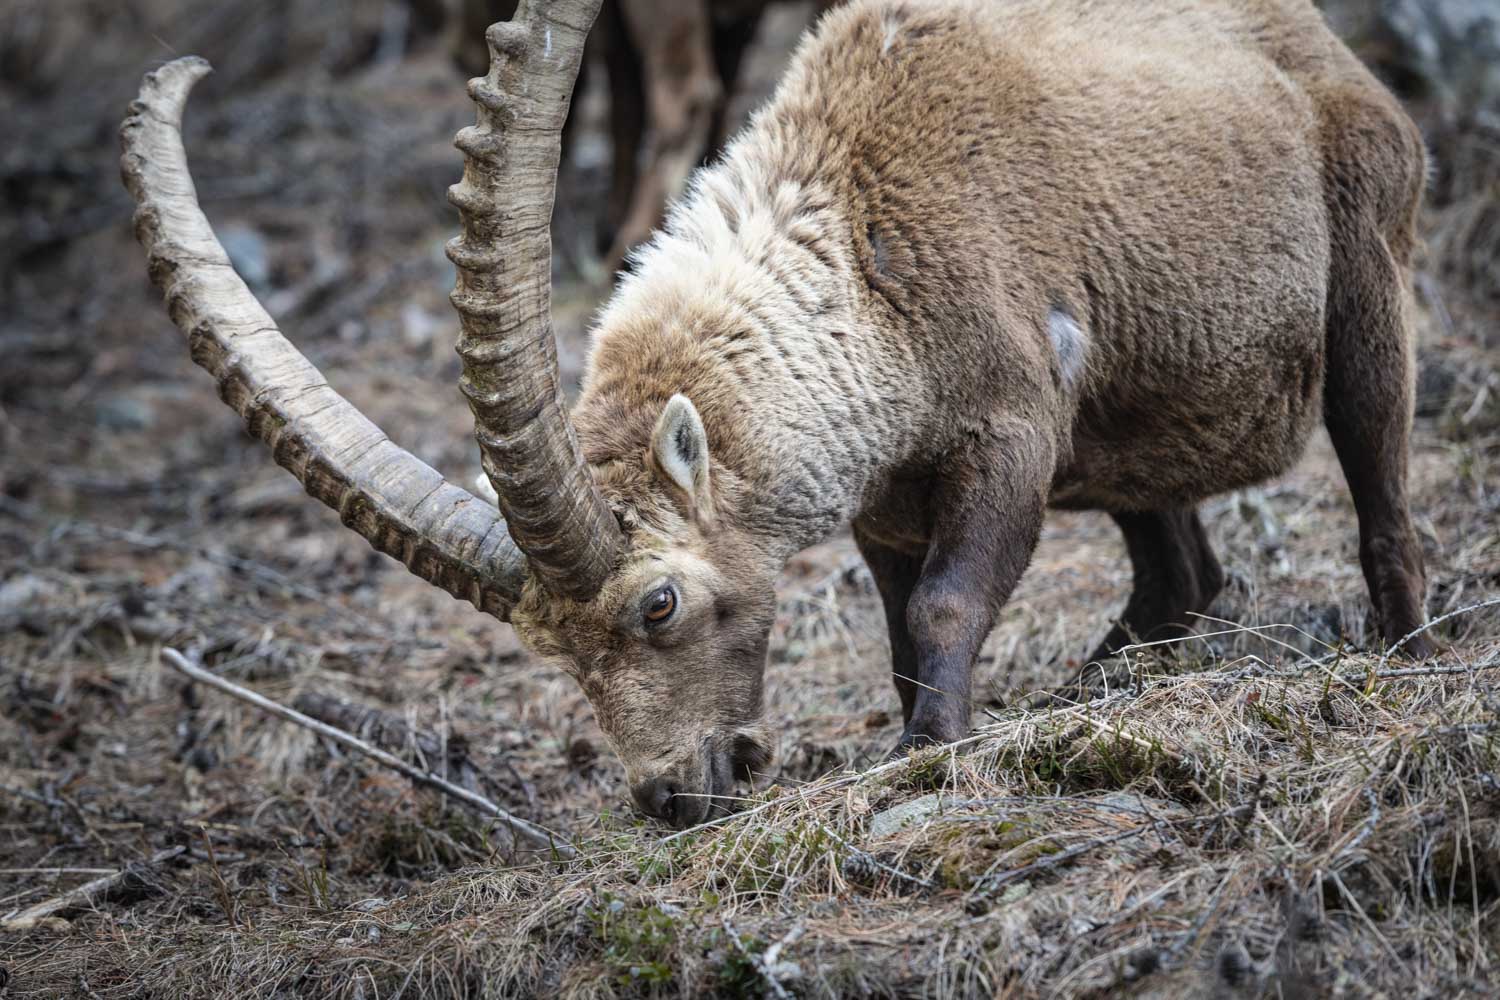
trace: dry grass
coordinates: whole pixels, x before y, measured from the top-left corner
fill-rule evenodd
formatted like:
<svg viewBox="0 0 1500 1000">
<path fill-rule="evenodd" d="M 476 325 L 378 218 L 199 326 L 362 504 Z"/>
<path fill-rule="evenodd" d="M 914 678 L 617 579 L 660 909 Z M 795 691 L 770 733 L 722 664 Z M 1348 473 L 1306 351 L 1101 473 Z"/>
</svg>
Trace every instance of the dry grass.
<svg viewBox="0 0 1500 1000">
<path fill-rule="evenodd" d="M 1500 641 L 1470 643 L 1428 672 L 1384 667 L 1380 656 L 1336 654 L 1283 666 L 1205 661 L 1192 674 L 1158 675 L 1144 662 L 1137 689 L 1062 711 L 1006 711 L 964 743 L 876 767 L 762 791 L 744 811 L 719 825 L 667 837 L 645 828 L 595 834 L 578 861 L 458 870 L 396 900 L 283 907 L 236 927 L 200 921 L 40 942 L 23 964 L 31 975 L 82 968 L 125 970 L 169 996 L 219 996 L 228 981 L 243 995 L 383 996 L 705 994 L 892 995 L 1110 995 L 1129 985 L 1148 995 L 1448 994 L 1492 985 L 1498 944 L 1492 923 L 1500 896 L 1500 805 L 1496 785 Z M 872 834 L 879 814 L 913 800 L 926 807 L 907 828 Z"/>
</svg>

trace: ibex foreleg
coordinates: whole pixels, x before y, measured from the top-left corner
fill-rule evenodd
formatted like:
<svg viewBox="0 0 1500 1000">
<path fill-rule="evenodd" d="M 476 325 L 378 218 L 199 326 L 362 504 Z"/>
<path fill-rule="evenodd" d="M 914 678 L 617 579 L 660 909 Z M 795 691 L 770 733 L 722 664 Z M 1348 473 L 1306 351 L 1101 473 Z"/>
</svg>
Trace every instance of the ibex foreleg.
<svg viewBox="0 0 1500 1000">
<path fill-rule="evenodd" d="M 1019 580 L 1038 542 L 1054 468 L 1052 443 L 1035 428 L 1016 422 L 964 453 L 949 458 L 935 495 L 933 532 L 920 577 L 907 606 L 906 619 L 916 657 L 917 689 L 899 747 L 951 742 L 969 732 L 972 668 L 999 612 Z"/>
</svg>

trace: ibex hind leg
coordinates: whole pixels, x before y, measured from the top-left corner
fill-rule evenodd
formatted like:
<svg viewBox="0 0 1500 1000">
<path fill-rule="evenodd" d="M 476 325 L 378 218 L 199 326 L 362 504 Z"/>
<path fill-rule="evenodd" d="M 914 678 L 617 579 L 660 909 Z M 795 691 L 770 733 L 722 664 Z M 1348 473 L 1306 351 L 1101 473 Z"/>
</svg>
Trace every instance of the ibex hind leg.
<svg viewBox="0 0 1500 1000">
<path fill-rule="evenodd" d="M 903 725 L 910 723 L 918 689 L 917 654 L 907 623 L 907 607 L 921 573 L 924 558 L 895 549 L 871 538 L 856 526 L 854 532 L 856 543 L 875 581 L 886 615 L 891 653 L 892 678 L 901 701 Z"/>
<path fill-rule="evenodd" d="M 1419 132 L 1389 96 L 1366 87 L 1332 88 L 1317 95 L 1323 115 L 1326 199 L 1330 230 L 1330 267 L 1326 305 L 1325 420 L 1358 513 L 1360 561 L 1384 640 L 1393 644 L 1423 623 L 1424 577 L 1421 552 L 1411 520 L 1407 492 L 1408 451 L 1413 407 L 1414 361 L 1407 288 L 1426 165 Z M 1425 636 L 1406 644 L 1406 653 L 1421 657 L 1433 651 Z"/>
<path fill-rule="evenodd" d="M 1414 364 L 1407 316 L 1405 276 L 1383 237 L 1368 224 L 1352 223 L 1335 227 L 1332 273 L 1328 298 L 1325 421 L 1346 478 L 1357 513 L 1361 564 L 1384 641 L 1392 644 L 1422 625 L 1425 584 L 1422 554 L 1411 520 L 1407 490 L 1408 449 L 1412 417 Z M 1420 635 L 1405 644 L 1407 654 L 1422 658 L 1434 652 L 1428 640 Z"/>
<path fill-rule="evenodd" d="M 1110 514 L 1124 536 L 1133 571 L 1133 588 L 1124 612 L 1082 668 L 1056 692 L 1074 698 L 1096 687 L 1108 674 L 1108 661 L 1130 643 L 1177 639 L 1193 634 L 1196 613 L 1205 612 L 1223 587 L 1224 575 L 1195 508 L 1148 512 L 1119 512 Z"/>
</svg>

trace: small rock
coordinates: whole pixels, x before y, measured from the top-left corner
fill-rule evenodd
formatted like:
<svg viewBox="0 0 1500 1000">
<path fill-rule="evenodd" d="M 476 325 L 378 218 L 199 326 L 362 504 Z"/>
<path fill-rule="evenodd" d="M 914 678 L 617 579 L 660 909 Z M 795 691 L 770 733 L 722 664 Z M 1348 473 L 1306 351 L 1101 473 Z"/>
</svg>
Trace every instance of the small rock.
<svg viewBox="0 0 1500 1000">
<path fill-rule="evenodd" d="M 897 805 L 876 814 L 871 819 L 869 829 L 870 837 L 879 838 L 891 835 L 908 826 L 921 822 L 942 811 L 941 796 L 935 792 Z"/>
<path fill-rule="evenodd" d="M 156 411 L 150 404 L 137 396 L 121 394 L 113 394 L 102 398 L 95 404 L 95 420 L 98 425 L 113 430 L 141 430 L 149 428 L 156 423 Z"/>
<path fill-rule="evenodd" d="M 400 314 L 400 326 L 403 339 L 408 346 L 415 348 L 425 347 L 431 344 L 438 333 L 447 327 L 446 319 L 438 317 L 419 304 L 409 301 L 402 308 Z"/>
<path fill-rule="evenodd" d="M 229 223 L 218 230 L 217 234 L 235 270 L 251 289 L 258 292 L 264 291 L 270 283 L 270 271 L 269 250 L 265 239 L 258 231 L 242 223 Z"/>
<path fill-rule="evenodd" d="M 20 574 L 0 585 L 0 616 L 8 616 L 34 610 L 59 594 L 61 589 L 58 585 L 42 577 L 32 574 Z"/>
<path fill-rule="evenodd" d="M 367 326 L 359 320 L 353 319 L 345 319 L 337 326 L 337 336 L 342 343 L 356 345 L 363 343 L 368 339 L 369 331 Z"/>
<path fill-rule="evenodd" d="M 499 507 L 498 496 L 487 475 L 481 470 L 474 479 L 475 495 L 494 506 Z"/>
<path fill-rule="evenodd" d="M 1160 820 L 1184 818 L 1190 811 L 1179 804 L 1166 800 L 1148 797 L 1135 793 L 1117 790 L 1097 797 L 1089 798 L 1091 802 L 1132 813 L 1144 813 Z"/>
</svg>

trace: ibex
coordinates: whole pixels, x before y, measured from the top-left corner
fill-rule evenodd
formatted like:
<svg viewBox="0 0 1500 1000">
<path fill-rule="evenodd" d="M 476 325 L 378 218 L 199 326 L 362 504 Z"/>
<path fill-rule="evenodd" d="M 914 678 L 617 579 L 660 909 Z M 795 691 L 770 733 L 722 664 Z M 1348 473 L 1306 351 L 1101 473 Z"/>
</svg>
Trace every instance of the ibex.
<svg viewBox="0 0 1500 1000">
<path fill-rule="evenodd" d="M 713 815 L 738 776 L 767 766 L 773 748 L 760 714 L 776 575 L 791 554 L 850 523 L 884 601 L 907 748 L 967 734 L 971 670 L 994 619 L 1031 557 L 1047 507 L 1105 510 L 1120 524 L 1134 565 L 1135 593 L 1095 657 L 1137 637 L 1172 633 L 1213 598 L 1222 578 L 1194 504 L 1285 471 L 1322 415 L 1342 462 L 1358 514 L 1361 561 L 1384 639 L 1399 642 L 1423 622 L 1424 575 L 1404 485 L 1413 388 L 1407 281 L 1425 165 L 1420 136 L 1394 100 L 1327 29 L 1309 0 L 1009 0 L 862 0 L 832 12 L 800 47 L 777 92 L 716 164 L 701 171 L 598 319 L 580 398 L 570 415 L 562 405 L 550 319 L 548 226 L 561 128 L 585 33 L 600 0 L 523 2 L 516 21 L 490 27 L 491 71 L 470 84 L 479 123 L 458 133 L 465 175 L 450 191 L 463 231 L 451 244 L 465 392 L 498 511 L 395 447 L 288 344 L 233 271 L 197 205 L 181 145 L 180 112 L 204 62 L 179 59 L 150 75 L 123 131 L 125 180 L 140 204 L 135 226 L 172 315 L 226 400 L 295 476 L 358 533 L 425 579 L 503 620 L 581 683 L 644 811 L 684 827 Z"/>
</svg>

